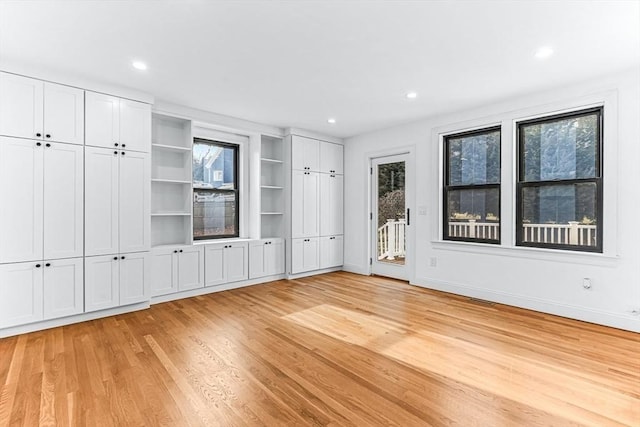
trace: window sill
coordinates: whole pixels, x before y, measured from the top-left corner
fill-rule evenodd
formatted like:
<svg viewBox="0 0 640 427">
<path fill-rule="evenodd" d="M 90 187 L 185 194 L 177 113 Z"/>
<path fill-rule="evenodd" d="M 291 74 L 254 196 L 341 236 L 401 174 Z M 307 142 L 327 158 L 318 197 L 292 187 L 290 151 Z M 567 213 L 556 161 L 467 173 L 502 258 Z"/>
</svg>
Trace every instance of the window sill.
<svg viewBox="0 0 640 427">
<path fill-rule="evenodd" d="M 553 249 L 512 246 L 467 242 L 435 240 L 431 242 L 433 249 L 489 255 L 542 260 L 556 262 L 594 265 L 605 266 L 615 266 L 620 256 L 599 253 L 583 252 Z"/>
</svg>

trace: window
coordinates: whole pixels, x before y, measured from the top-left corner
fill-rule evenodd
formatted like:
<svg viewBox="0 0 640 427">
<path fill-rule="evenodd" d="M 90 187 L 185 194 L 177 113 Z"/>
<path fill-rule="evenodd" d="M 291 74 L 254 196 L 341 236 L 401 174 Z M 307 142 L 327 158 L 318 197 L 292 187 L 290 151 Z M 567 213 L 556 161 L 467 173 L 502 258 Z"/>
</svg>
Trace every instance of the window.
<svg viewBox="0 0 640 427">
<path fill-rule="evenodd" d="M 602 107 L 572 113 L 541 118 L 518 123 L 517 129 L 518 149 L 517 215 L 517 245 L 598 252 L 602 251 Z"/>
<path fill-rule="evenodd" d="M 193 152 L 193 235 L 196 240 L 239 236 L 239 206 L 238 175 L 238 145 L 202 139 L 194 137 Z"/>
<path fill-rule="evenodd" d="M 475 131 L 449 135 L 444 138 L 445 158 L 444 173 L 444 222 L 443 239 L 487 243 L 500 243 L 500 158 L 501 130 L 499 126 Z"/>
</svg>

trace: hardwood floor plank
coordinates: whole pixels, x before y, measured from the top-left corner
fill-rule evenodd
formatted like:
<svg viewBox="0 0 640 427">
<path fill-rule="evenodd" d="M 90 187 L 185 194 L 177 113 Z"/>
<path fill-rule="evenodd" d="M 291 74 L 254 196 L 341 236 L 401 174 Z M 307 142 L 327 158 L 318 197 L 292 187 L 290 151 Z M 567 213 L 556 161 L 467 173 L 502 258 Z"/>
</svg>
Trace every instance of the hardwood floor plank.
<svg viewBox="0 0 640 427">
<path fill-rule="evenodd" d="M 155 305 L 151 309 L 0 340 L 0 426 L 92 425 L 97 426 L 360 426 L 640 426 L 640 335 L 498 304 L 485 304 L 459 296 L 413 287 L 397 280 L 339 272 L 289 281 L 281 281 Z"/>
</svg>

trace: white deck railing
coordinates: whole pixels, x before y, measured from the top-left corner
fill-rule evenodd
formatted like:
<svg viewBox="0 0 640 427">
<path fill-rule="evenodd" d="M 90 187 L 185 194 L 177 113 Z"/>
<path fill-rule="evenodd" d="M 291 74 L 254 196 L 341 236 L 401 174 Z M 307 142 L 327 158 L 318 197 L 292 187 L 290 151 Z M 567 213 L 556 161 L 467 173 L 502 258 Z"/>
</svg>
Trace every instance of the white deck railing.
<svg viewBox="0 0 640 427">
<path fill-rule="evenodd" d="M 523 241 L 554 244 L 561 244 L 587 246 L 596 246 L 596 235 L 597 225 L 592 225 L 582 224 L 572 221 L 565 224 L 523 224 Z M 454 237 L 488 239 L 498 239 L 499 235 L 499 223 L 476 222 L 475 219 L 463 222 L 449 222 L 449 236 Z"/>
<path fill-rule="evenodd" d="M 397 220 L 388 218 L 385 224 L 378 228 L 378 259 L 380 260 L 384 259 L 393 260 L 397 257 L 406 257 L 405 238 L 405 219 L 401 219 Z"/>
</svg>

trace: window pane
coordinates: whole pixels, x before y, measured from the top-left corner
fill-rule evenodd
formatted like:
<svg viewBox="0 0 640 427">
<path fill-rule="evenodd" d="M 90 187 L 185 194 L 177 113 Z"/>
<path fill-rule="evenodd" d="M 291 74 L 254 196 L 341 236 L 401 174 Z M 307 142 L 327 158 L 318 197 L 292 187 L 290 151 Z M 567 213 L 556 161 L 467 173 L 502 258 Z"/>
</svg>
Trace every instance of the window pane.
<svg viewBox="0 0 640 427">
<path fill-rule="evenodd" d="M 228 146 L 212 143 L 199 142 L 195 139 L 193 147 L 193 182 L 194 188 L 229 189 L 236 189 L 235 176 L 235 161 L 236 149 Z"/>
<path fill-rule="evenodd" d="M 569 185 L 550 185 L 538 187 L 523 187 L 522 194 L 523 242 L 530 242 L 565 245 L 596 246 L 597 214 L 597 187 L 595 183 L 581 183 Z"/>
<path fill-rule="evenodd" d="M 498 241 L 500 237 L 499 210 L 499 189 L 495 188 L 485 189 L 449 190 L 447 194 L 448 202 L 448 210 L 449 214 L 447 235 L 454 238 L 483 239 Z"/>
<path fill-rule="evenodd" d="M 229 236 L 233 237 L 239 235 L 236 226 L 236 192 L 198 191 L 194 190 L 193 225 L 194 238 Z"/>
<path fill-rule="evenodd" d="M 524 158 L 524 181 L 592 178 L 597 176 L 597 156 L 599 132 L 598 127 L 598 115 L 595 113 L 584 116 L 566 118 L 549 122 L 521 125 L 522 146 Z"/>
<path fill-rule="evenodd" d="M 449 160 L 449 185 L 462 185 L 475 184 L 500 183 L 500 131 L 496 130 L 486 133 L 457 137 L 447 138 L 447 145 Z"/>
</svg>

